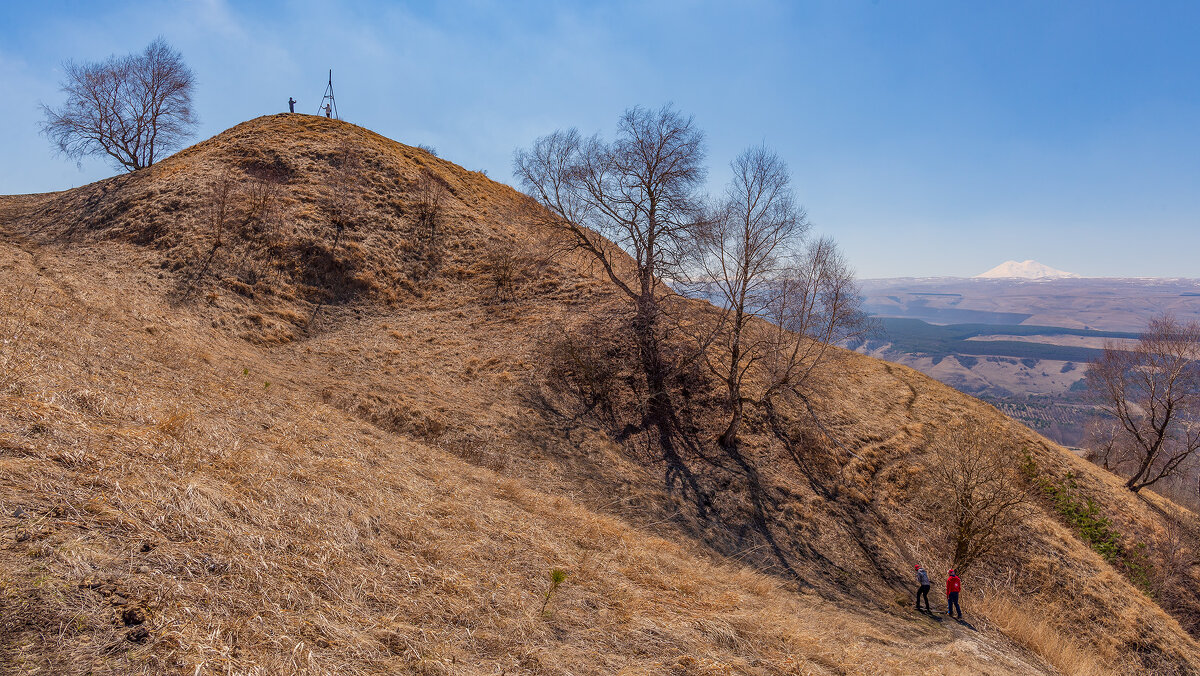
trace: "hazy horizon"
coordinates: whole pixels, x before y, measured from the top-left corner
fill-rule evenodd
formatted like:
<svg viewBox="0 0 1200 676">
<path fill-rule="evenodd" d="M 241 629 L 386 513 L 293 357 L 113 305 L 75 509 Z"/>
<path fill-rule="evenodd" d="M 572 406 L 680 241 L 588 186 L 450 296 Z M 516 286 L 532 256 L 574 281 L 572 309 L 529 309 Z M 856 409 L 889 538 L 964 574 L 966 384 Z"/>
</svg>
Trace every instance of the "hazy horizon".
<svg viewBox="0 0 1200 676">
<path fill-rule="evenodd" d="M 8 3 L 0 11 L 0 75 L 7 84 L 8 104 L 0 111 L 9 162 L 0 163 L 0 194 L 72 188 L 116 173 L 99 159 L 76 163 L 58 156 L 38 131 L 39 103 L 58 104 L 62 61 L 92 61 L 140 50 L 159 34 L 180 51 L 197 76 L 198 142 L 252 117 L 284 111 L 292 95 L 300 112 L 314 112 L 331 67 L 343 118 L 405 143 L 435 145 L 442 157 L 510 184 L 512 151 L 557 127 L 610 134 L 619 113 L 628 106 L 673 103 L 707 132 L 712 192 L 720 190 L 729 160 L 748 144 L 767 143 L 790 162 L 797 196 L 818 230 L 835 236 L 862 278 L 974 276 L 1006 260 L 1032 259 L 1087 277 L 1200 277 L 1193 252 L 1200 248 L 1200 61 L 1194 35 L 1200 23 L 1200 5 L 1180 2 L 1152 5 L 1018 2 L 989 5 L 931 2 L 762 2 L 733 6 L 671 2 L 606 4 L 570 3 L 242 3 L 205 0 L 191 3 Z"/>
</svg>

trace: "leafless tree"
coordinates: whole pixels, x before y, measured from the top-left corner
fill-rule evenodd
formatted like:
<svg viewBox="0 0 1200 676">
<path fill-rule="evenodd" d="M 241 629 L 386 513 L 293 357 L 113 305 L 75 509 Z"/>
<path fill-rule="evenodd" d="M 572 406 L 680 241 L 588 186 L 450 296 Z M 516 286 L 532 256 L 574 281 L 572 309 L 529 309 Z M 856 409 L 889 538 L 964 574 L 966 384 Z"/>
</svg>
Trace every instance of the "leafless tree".
<svg viewBox="0 0 1200 676">
<path fill-rule="evenodd" d="M 662 298 L 671 292 L 665 283 L 681 274 L 691 246 L 694 224 L 701 217 L 702 199 L 700 192 L 705 179 L 703 135 L 691 119 L 666 106 L 654 111 L 636 106 L 621 115 L 615 140 L 606 141 L 597 136 L 583 138 L 577 130 L 558 131 L 536 140 L 530 149 L 517 151 L 513 167 L 527 192 L 552 214 L 543 224 L 558 234 L 566 247 L 590 255 L 633 306 L 633 324 L 639 356 L 649 392 L 649 416 L 661 425 L 669 415 L 666 388 L 670 369 L 663 356 L 661 327 Z"/>
<path fill-rule="evenodd" d="M 1102 412 L 1115 423 L 1105 438 L 1097 439 L 1107 464 L 1129 473 L 1125 486 L 1135 493 L 1181 470 L 1200 448 L 1200 322 L 1182 324 L 1170 315 L 1164 315 L 1151 320 L 1135 346 L 1127 350 L 1111 343 L 1107 344 L 1101 356 L 1091 363 L 1087 376 L 1088 388 L 1100 398 Z"/>
<path fill-rule="evenodd" d="M 68 99 L 60 108 L 42 107 L 45 117 L 41 130 L 68 156 L 77 159 L 90 155 L 106 155 L 118 166 L 130 172 L 152 165 L 164 153 L 181 145 L 197 123 L 190 103 L 195 78 L 179 53 L 158 37 L 142 53 L 110 58 L 103 62 L 79 64 L 72 62 L 65 63 L 66 80 L 61 86 Z"/>
<path fill-rule="evenodd" d="M 932 491 L 932 503 L 939 519 L 948 526 L 947 537 L 952 550 L 954 568 L 962 570 L 1000 549 L 1019 525 L 1028 502 L 1025 490 L 1017 470 L 1017 452 L 1003 432 L 981 422 L 962 422 L 954 426 L 940 429 L 927 445 L 933 457 L 929 475 Z"/>
<path fill-rule="evenodd" d="M 876 326 L 861 308 L 861 294 L 852 270 L 832 238 L 822 237 L 808 241 L 798 256 L 775 281 L 765 308 L 765 317 L 768 321 L 764 352 L 767 377 L 759 401 L 769 401 L 778 395 L 789 394 L 800 399 L 815 419 L 816 414 L 806 391 L 812 378 L 840 354 L 834 346 L 841 341 L 869 334 Z"/>
<path fill-rule="evenodd" d="M 713 212 L 696 230 L 696 240 L 700 287 L 715 298 L 722 309 L 721 349 L 705 351 L 707 364 L 723 382 L 731 411 L 730 420 L 719 441 L 727 448 L 735 447 L 746 401 L 743 384 L 751 368 L 767 357 L 771 341 L 763 332 L 753 336 L 752 321 L 765 316 L 776 303 L 775 295 L 790 291 L 788 273 L 797 262 L 800 247 L 809 228 L 804 210 L 795 203 L 790 187 L 790 176 L 785 161 L 764 146 L 748 148 L 731 163 L 733 178 Z"/>
</svg>

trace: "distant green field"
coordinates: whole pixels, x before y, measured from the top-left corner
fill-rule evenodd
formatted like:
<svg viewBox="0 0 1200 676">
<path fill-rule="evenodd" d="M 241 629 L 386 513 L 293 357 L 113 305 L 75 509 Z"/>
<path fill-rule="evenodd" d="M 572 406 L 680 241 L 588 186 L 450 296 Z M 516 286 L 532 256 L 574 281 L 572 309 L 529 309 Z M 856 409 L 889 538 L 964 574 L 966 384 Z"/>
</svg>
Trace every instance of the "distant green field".
<svg viewBox="0 0 1200 676">
<path fill-rule="evenodd" d="M 898 352 L 923 354 L 936 358 L 954 354 L 1086 362 L 1100 356 L 1102 350 L 1091 348 L 1053 345 L 1014 341 L 969 341 L 972 337 L 997 334 L 1026 336 L 1049 334 L 1112 338 L 1138 338 L 1136 333 L 1024 325 L 986 324 L 970 323 L 966 324 L 934 325 L 918 319 L 902 318 L 878 318 L 882 326 L 883 339 L 889 341 Z"/>
</svg>

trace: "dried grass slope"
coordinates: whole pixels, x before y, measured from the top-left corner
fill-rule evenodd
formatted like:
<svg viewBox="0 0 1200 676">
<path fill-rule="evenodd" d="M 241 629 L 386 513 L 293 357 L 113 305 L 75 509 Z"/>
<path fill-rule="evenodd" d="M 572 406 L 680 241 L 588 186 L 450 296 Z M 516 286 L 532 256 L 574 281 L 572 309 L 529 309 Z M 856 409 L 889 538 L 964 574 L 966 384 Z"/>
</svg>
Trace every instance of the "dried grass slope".
<svg viewBox="0 0 1200 676">
<path fill-rule="evenodd" d="M 1153 496 L 1134 498 L 1113 478 L 971 399 L 904 367 L 845 353 L 815 401 L 821 425 L 801 407 L 751 414 L 740 453 L 697 452 L 675 467 L 547 382 L 547 355 L 614 301 L 610 286 L 583 259 L 545 257 L 524 197 L 486 177 L 346 123 L 301 114 L 254 119 L 142 171 L 55 194 L 0 197 L 0 663 L 12 673 L 679 673 L 1199 673 L 1195 516 Z M 1004 550 L 965 576 L 966 625 L 913 613 L 910 571 L 915 560 L 944 571 L 945 533 L 929 477 L 928 439 L 966 419 L 988 425 L 1036 495 Z M 698 440 L 719 434 L 718 407 L 700 383 L 684 411 Z M 1067 507 L 1090 499 L 1118 539 L 1114 550 L 1095 546 L 1097 530 Z"/>
</svg>

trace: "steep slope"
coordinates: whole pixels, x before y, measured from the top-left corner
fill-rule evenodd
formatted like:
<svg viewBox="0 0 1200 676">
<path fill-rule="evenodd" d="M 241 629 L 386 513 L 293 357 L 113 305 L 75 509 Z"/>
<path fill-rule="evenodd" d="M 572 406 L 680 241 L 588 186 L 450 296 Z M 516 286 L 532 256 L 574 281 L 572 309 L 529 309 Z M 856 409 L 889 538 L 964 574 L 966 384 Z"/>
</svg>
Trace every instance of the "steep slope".
<svg viewBox="0 0 1200 676">
<path fill-rule="evenodd" d="M 704 448 L 673 463 L 576 409 L 547 380 L 549 346 L 616 302 L 609 286 L 581 258 L 547 256 L 524 197 L 484 177 L 345 123 L 297 114 L 254 119 L 139 173 L 56 194 L 0 198 L 5 293 L 0 422 L 4 611 L 0 649 L 5 663 L 56 670 L 359 671 L 626 673 L 909 673 L 918 659 L 938 673 L 1038 673 L 1075 662 L 1081 674 L 1105 668 L 1187 674 L 1200 669 L 1200 647 L 1177 622 L 1074 534 L 1047 499 L 1029 514 L 1020 547 L 969 577 L 965 603 L 974 627 L 912 614 L 911 562 L 939 563 L 920 478 L 927 436 L 960 419 L 994 419 L 1018 444 L 1044 481 L 1064 483 L 1102 506 L 1130 541 L 1161 542 L 1156 533 L 1195 527 L 1194 517 L 1162 501 L 1132 499 L 1112 478 L 999 416 L 994 410 L 905 368 L 846 353 L 817 398 L 819 428 L 805 410 L 780 407 L 773 422 L 756 413 L 742 453 L 722 456 Z M 701 392 L 687 409 L 697 439 L 710 438 L 720 409 Z M 568 580 L 540 613 L 550 568 L 566 569 Z M 1027 608 L 1025 630 L 1000 601 L 1018 594 Z M 219 220 L 220 185 L 231 176 L 237 198 Z M 1196 599 L 1194 586 L 1171 601 L 1178 617 Z"/>
</svg>

